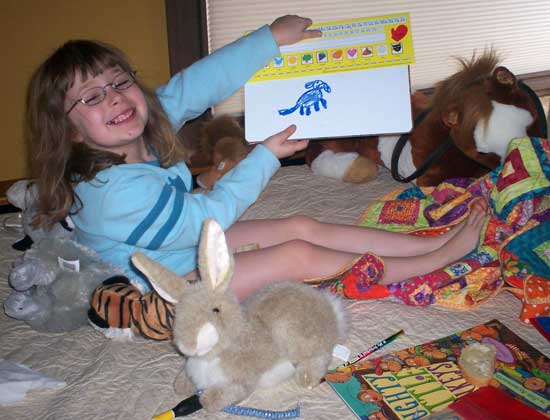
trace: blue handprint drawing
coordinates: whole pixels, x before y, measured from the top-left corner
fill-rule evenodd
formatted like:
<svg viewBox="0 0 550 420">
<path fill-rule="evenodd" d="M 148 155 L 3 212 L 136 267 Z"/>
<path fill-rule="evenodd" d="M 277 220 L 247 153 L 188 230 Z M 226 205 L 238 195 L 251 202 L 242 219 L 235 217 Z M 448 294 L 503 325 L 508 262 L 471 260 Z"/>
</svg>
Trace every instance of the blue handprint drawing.
<svg viewBox="0 0 550 420">
<path fill-rule="evenodd" d="M 299 109 L 300 115 L 310 115 L 312 105 L 316 112 L 320 110 L 320 103 L 326 110 L 327 106 L 327 101 L 323 97 L 323 90 L 328 93 L 332 92 L 330 86 L 325 82 L 321 80 L 316 80 L 305 83 L 304 88 L 309 89 L 300 96 L 293 107 L 286 109 L 282 109 L 278 110 L 278 113 L 283 116 L 288 115 Z"/>
</svg>

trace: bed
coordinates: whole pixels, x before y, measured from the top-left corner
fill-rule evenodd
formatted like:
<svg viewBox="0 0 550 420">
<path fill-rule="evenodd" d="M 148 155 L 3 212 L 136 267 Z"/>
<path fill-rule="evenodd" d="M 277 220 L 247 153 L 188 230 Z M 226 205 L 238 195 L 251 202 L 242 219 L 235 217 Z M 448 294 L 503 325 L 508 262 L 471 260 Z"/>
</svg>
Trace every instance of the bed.
<svg viewBox="0 0 550 420">
<path fill-rule="evenodd" d="M 67 333 L 56 334 L 36 332 L 22 322 L 10 319 L 2 312 L 0 316 L 0 358 L 23 364 L 43 374 L 65 381 L 67 386 L 55 389 L 31 391 L 24 400 L 11 406 L 0 406 L 0 416 L 3 420 L 40 419 L 147 419 L 175 405 L 181 398 L 173 393 L 172 382 L 184 361 L 169 342 L 158 342 L 137 338 L 130 342 L 121 342 L 108 339 L 89 326 Z M 497 318 L 523 338 L 546 354 L 550 354 L 550 346 L 536 330 L 522 325 L 518 319 L 521 302 L 509 293 L 501 292 L 498 296 L 476 309 L 460 312 L 433 306 L 424 308 L 407 306 L 389 301 L 347 301 L 350 318 L 350 336 L 346 344 L 354 354 L 400 329 L 405 329 L 405 334 L 381 351 L 386 352 L 428 341 Z M 244 214 L 243 219 L 279 217 L 295 214 L 305 214 L 323 221 L 354 223 L 372 200 L 403 186 L 391 179 L 389 172 L 382 169 L 377 179 L 369 184 L 356 185 L 313 175 L 306 165 L 282 167 L 271 181 L 257 202 Z M 326 383 L 311 390 L 303 390 L 291 381 L 274 389 L 256 392 L 243 404 L 264 409 L 281 410 L 293 408 L 300 403 L 302 419 L 354 419 L 354 415 Z M 9 292 L 7 277 L 13 260 L 19 253 L 10 247 L 17 238 L 17 233 L 3 231 L 0 236 L 0 300 L 4 300 Z M 230 418 L 229 414 L 208 415 L 199 411 L 188 418 L 197 419 L 209 418 L 218 419 Z"/>
</svg>

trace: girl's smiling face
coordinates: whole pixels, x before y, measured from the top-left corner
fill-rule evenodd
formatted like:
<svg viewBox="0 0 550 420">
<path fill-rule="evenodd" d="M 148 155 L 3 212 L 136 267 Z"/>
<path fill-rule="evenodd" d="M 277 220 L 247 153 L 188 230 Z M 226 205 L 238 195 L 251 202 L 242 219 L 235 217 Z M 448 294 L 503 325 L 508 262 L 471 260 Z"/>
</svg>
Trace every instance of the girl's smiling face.
<svg viewBox="0 0 550 420">
<path fill-rule="evenodd" d="M 105 98 L 99 103 L 95 105 L 87 105 L 79 102 L 68 112 L 68 117 L 76 129 L 75 142 L 83 142 L 93 148 L 112 152 L 121 155 L 126 154 L 126 162 L 139 162 L 150 159 L 150 154 L 143 140 L 143 132 L 148 120 L 148 109 L 145 98 L 139 86 L 135 83 L 123 90 L 114 89 L 111 85 L 124 71 L 117 66 L 106 70 L 94 77 L 90 76 L 84 81 L 80 72 L 76 72 L 74 83 L 67 92 L 65 101 L 67 111 L 77 101 L 86 96 L 90 88 L 104 88 Z"/>
</svg>

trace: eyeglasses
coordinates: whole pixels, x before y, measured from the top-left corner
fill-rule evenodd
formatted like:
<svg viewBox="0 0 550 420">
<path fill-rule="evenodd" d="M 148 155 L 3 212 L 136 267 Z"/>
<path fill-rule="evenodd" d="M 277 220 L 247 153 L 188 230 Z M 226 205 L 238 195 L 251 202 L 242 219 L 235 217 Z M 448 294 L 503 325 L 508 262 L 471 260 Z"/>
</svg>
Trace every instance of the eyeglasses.
<svg viewBox="0 0 550 420">
<path fill-rule="evenodd" d="M 68 115 L 76 105 L 80 103 L 89 106 L 93 106 L 99 104 L 106 98 L 107 92 L 107 88 L 110 87 L 117 91 L 122 91 L 131 87 L 135 82 L 135 72 L 124 72 L 117 75 L 111 83 L 109 83 L 102 87 L 93 87 L 87 90 L 80 99 L 76 100 L 66 112 Z"/>
</svg>

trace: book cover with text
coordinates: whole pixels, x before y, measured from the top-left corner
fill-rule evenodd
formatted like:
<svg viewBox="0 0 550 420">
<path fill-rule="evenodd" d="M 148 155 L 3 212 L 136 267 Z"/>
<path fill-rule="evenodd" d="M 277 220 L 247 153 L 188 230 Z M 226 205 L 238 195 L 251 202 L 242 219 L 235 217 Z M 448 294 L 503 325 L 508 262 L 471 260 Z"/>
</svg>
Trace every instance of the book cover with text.
<svg viewBox="0 0 550 420">
<path fill-rule="evenodd" d="M 478 388 L 465 380 L 458 364 L 458 359 L 463 348 L 472 343 L 479 342 L 493 345 L 498 350 L 494 377 L 491 384 L 543 413 L 550 413 L 550 359 L 526 342 L 497 320 L 492 320 L 475 327 L 426 343 L 329 371 L 325 377 L 328 383 L 358 417 L 367 420 L 394 420 L 421 419 L 443 409 L 456 400 Z"/>
</svg>

